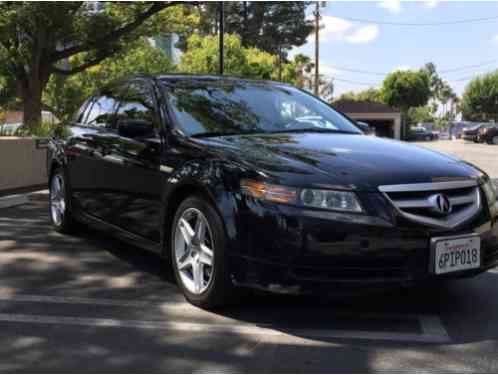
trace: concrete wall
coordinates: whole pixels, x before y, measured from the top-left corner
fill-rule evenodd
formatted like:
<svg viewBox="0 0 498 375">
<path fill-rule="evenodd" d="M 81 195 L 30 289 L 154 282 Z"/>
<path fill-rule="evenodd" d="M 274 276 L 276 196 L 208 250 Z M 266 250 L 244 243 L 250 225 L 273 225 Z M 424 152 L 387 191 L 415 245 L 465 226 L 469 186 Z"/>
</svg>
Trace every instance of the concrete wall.
<svg viewBox="0 0 498 375">
<path fill-rule="evenodd" d="M 16 189 L 34 186 L 38 185 L 47 184 L 46 165 L 46 148 L 37 148 L 37 143 L 35 139 L 30 138 L 8 137 L 0 137 L 0 191 Z"/>
</svg>

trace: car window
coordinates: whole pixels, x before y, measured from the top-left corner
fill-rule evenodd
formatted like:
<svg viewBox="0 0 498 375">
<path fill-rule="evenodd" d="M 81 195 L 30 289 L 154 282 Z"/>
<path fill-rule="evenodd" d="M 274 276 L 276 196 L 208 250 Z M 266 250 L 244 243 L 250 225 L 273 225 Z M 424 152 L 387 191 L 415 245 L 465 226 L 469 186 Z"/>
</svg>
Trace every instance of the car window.
<svg viewBox="0 0 498 375">
<path fill-rule="evenodd" d="M 151 124 L 157 135 L 160 128 L 160 123 L 155 108 L 155 100 L 151 89 L 144 83 L 138 81 L 136 82 L 131 82 L 127 88 L 119 98 L 119 103 L 116 115 L 116 120 L 115 127 L 117 127 L 119 123 L 128 120 L 135 120 L 138 127 L 144 124 Z"/>
<path fill-rule="evenodd" d="M 88 125 L 93 126 L 103 127 L 112 125 L 117 102 L 116 97 L 116 89 L 109 89 L 104 91 L 101 95 L 97 97 L 91 106 L 86 117 L 85 123 Z"/>
<path fill-rule="evenodd" d="M 201 136 L 249 133 L 265 133 L 312 130 L 319 131 L 343 132 L 357 134 L 362 134 L 351 121 L 336 111 L 330 106 L 310 95 L 290 86 L 264 83 L 253 83 L 241 81 L 195 81 L 168 85 L 168 95 L 176 122 L 186 134 L 194 136 Z"/>
<path fill-rule="evenodd" d="M 76 123 L 80 124 L 84 123 L 89 113 L 95 97 L 91 97 L 84 102 L 79 109 L 75 114 L 73 120 Z"/>
</svg>

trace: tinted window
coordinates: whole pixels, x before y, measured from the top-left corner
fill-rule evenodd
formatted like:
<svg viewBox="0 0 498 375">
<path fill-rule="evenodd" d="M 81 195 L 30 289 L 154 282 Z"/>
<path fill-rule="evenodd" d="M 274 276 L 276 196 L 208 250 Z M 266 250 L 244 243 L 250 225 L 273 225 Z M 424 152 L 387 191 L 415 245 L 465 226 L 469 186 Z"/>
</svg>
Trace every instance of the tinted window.
<svg viewBox="0 0 498 375">
<path fill-rule="evenodd" d="M 94 98 L 92 97 L 84 102 L 82 106 L 79 109 L 74 116 L 73 121 L 77 123 L 83 123 L 89 112 Z"/>
<path fill-rule="evenodd" d="M 177 121 L 185 133 L 189 135 L 246 133 L 263 132 L 280 132 L 309 129 L 362 134 L 349 120 L 326 104 L 315 98 L 295 88 L 276 84 L 239 82 L 229 81 L 212 81 L 206 82 L 198 81 L 192 82 L 177 83 L 168 87 L 170 101 Z"/>
<path fill-rule="evenodd" d="M 150 89 L 146 84 L 139 82 L 132 82 L 120 97 L 119 100 L 119 106 L 116 114 L 117 122 L 125 120 L 141 120 L 136 124 L 140 124 L 140 121 L 150 123 L 155 130 L 159 130 L 159 123 L 157 115 L 155 111 L 154 98 Z"/>
<path fill-rule="evenodd" d="M 93 126 L 110 126 L 113 121 L 113 117 L 116 107 L 116 95 L 114 91 L 108 90 L 103 92 L 101 96 L 97 97 L 91 106 L 86 119 L 86 124 Z"/>
</svg>

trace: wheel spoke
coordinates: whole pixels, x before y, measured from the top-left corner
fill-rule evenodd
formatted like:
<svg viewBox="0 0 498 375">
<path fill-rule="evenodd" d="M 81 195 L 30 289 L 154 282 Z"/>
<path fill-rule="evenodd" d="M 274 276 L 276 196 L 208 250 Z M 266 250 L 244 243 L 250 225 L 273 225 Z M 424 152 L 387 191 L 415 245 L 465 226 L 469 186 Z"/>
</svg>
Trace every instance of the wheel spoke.
<svg viewBox="0 0 498 375">
<path fill-rule="evenodd" d="M 192 241 L 192 239 L 195 233 L 190 225 L 185 219 L 181 218 L 179 222 L 179 227 L 185 242 L 188 246 L 190 246 Z"/>
<path fill-rule="evenodd" d="M 194 260 L 192 263 L 192 270 L 194 285 L 195 292 L 200 293 L 204 285 L 204 268 L 203 264 L 198 261 Z"/>
<path fill-rule="evenodd" d="M 201 262 L 204 264 L 211 266 L 213 265 L 213 252 L 210 248 L 203 244 L 201 244 L 200 249 L 201 247 L 200 258 Z"/>
<path fill-rule="evenodd" d="M 195 235 L 198 242 L 198 243 L 202 244 L 204 242 L 206 229 L 206 225 L 204 221 L 204 218 L 199 214 L 197 218 L 195 229 Z"/>
<path fill-rule="evenodd" d="M 183 271 L 184 270 L 190 266 L 192 262 L 190 256 L 190 251 L 186 251 L 178 261 L 178 269 L 179 271 Z"/>
</svg>

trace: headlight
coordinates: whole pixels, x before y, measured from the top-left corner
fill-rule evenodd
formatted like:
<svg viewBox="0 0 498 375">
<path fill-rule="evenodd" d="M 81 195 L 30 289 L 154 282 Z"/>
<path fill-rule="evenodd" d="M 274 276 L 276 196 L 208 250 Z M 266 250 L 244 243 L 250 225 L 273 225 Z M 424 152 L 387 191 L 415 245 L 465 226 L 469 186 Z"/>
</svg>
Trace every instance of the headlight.
<svg viewBox="0 0 498 375">
<path fill-rule="evenodd" d="M 324 209 L 347 212 L 361 213 L 363 210 L 355 193 L 343 191 L 292 188 L 283 186 L 269 184 L 248 180 L 241 180 L 241 190 L 245 193 L 255 198 L 263 199 L 269 201 L 279 203 L 293 204 L 308 207 Z"/>
</svg>

